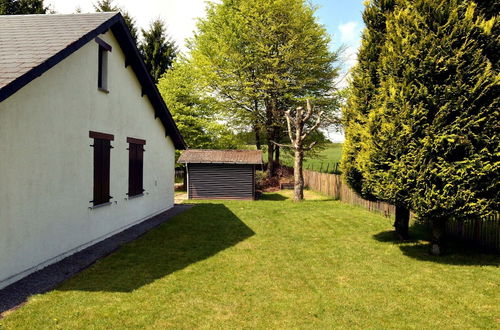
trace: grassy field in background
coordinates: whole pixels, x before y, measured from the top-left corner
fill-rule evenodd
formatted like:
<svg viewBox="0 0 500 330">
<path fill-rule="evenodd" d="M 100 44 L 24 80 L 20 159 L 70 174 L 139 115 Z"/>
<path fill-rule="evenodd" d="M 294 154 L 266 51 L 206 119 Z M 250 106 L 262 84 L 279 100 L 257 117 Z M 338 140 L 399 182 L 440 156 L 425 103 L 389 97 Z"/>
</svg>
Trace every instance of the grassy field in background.
<svg viewBox="0 0 500 330">
<path fill-rule="evenodd" d="M 268 193 L 260 201 L 199 201 L 195 207 L 165 223 L 134 242 L 127 244 L 49 293 L 33 296 L 28 303 L 0 320 L 0 329 L 161 328 L 404 328 L 500 328 L 499 256 L 467 252 L 435 257 L 429 255 L 426 237 L 416 226 L 412 228 L 413 241 L 402 243 L 394 241 L 391 220 L 359 208 L 331 200 L 311 192 L 306 192 L 307 202 L 297 203 L 290 202 L 291 191 Z"/>
<path fill-rule="evenodd" d="M 332 143 L 327 145 L 325 149 L 319 151 L 317 155 L 310 156 L 305 158 L 304 163 L 304 169 L 313 169 L 317 171 L 321 168 L 324 173 L 328 167 L 329 172 L 334 168 L 334 163 L 339 163 L 341 158 L 342 152 L 342 143 Z M 293 157 L 285 153 L 282 157 L 282 162 L 284 165 L 293 166 Z"/>
</svg>

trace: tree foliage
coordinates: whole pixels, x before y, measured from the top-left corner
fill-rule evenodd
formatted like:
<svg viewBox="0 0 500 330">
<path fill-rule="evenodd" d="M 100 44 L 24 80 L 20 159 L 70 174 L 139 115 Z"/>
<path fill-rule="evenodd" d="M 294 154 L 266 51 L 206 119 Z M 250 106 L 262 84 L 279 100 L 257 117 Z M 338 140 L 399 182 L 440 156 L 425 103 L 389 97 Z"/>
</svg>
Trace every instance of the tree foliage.
<svg viewBox="0 0 500 330">
<path fill-rule="evenodd" d="M 218 120 L 217 115 L 218 111 L 222 105 L 214 97 L 208 96 L 203 86 L 197 78 L 197 73 L 186 59 L 180 58 L 174 64 L 171 70 L 167 71 L 158 83 L 159 90 L 169 108 L 176 123 L 187 144 L 190 148 L 213 149 L 234 149 L 240 146 L 239 140 L 233 132 L 222 122 Z"/>
<path fill-rule="evenodd" d="M 337 70 L 333 65 L 338 55 L 330 51 L 328 45 L 330 39 L 325 29 L 317 21 L 312 7 L 305 0 L 224 0 L 220 3 L 213 3 L 209 5 L 206 18 L 199 21 L 198 32 L 191 42 L 190 47 L 194 65 L 199 69 L 210 91 L 225 103 L 225 115 L 233 124 L 251 127 L 255 130 L 263 130 L 268 144 L 268 163 L 271 168 L 274 162 L 274 146 L 270 141 L 279 139 L 285 129 L 285 111 L 296 106 L 307 97 L 322 98 L 329 98 L 333 89 L 333 80 L 337 75 Z"/>
<path fill-rule="evenodd" d="M 384 41 L 379 50 L 376 73 L 377 84 L 370 91 L 369 103 L 358 102 L 367 94 L 357 82 L 359 71 L 370 72 L 363 64 L 367 56 L 360 51 L 359 65 L 354 73 L 350 103 L 351 107 L 346 112 L 346 130 L 349 141 L 346 145 L 346 151 L 350 156 L 344 158 L 344 167 L 351 170 L 348 180 L 355 188 L 376 198 L 409 207 L 422 218 L 430 219 L 435 226 L 434 234 L 437 241 L 441 238 L 446 218 L 464 219 L 483 216 L 499 211 L 500 172 L 499 103 L 499 67 L 500 39 L 498 33 L 499 18 L 472 1 L 446 0 L 415 0 L 398 2 L 392 11 L 384 14 L 386 22 Z"/>
<path fill-rule="evenodd" d="M 155 83 L 157 83 L 161 76 L 169 69 L 170 69 L 176 56 L 178 51 L 175 43 L 171 40 L 166 31 L 165 23 L 160 19 L 156 19 L 151 24 L 148 30 L 142 30 L 143 39 L 139 47 L 147 68 L 151 75 Z"/>
<path fill-rule="evenodd" d="M 0 15 L 12 15 L 35 14 L 44 14 L 48 12 L 49 8 L 45 6 L 43 0 L 0 0 Z"/>
<path fill-rule="evenodd" d="M 380 84 L 380 75 L 378 70 L 381 61 L 380 54 L 386 38 L 386 16 L 393 11 L 395 4 L 393 0 L 375 0 L 368 3 L 363 14 L 363 19 L 366 27 L 363 31 L 361 45 L 358 55 L 358 64 L 353 68 L 346 106 L 343 109 L 343 124 L 345 131 L 345 141 L 342 156 L 342 171 L 347 182 L 352 188 L 364 197 L 370 199 L 376 199 L 364 183 L 363 173 L 358 159 L 363 143 L 366 139 L 365 132 L 365 126 L 371 113 L 376 105 L 376 98 Z"/>
</svg>

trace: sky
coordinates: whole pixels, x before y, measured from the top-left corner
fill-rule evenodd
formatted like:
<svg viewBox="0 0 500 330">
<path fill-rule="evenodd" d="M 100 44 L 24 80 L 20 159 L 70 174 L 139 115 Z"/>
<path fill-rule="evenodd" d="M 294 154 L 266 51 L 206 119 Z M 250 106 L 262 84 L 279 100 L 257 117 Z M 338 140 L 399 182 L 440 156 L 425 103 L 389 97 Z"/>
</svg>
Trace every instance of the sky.
<svg viewBox="0 0 500 330">
<path fill-rule="evenodd" d="M 332 36 L 331 49 L 336 50 L 341 47 L 345 49 L 341 57 L 342 63 L 342 71 L 338 86 L 343 88 L 346 84 L 346 77 L 350 69 L 356 62 L 356 55 L 360 42 L 360 37 L 363 26 L 361 15 L 363 8 L 363 0 L 308 0 L 318 8 L 316 14 L 320 23 L 325 26 L 328 32 Z M 195 28 L 197 18 L 204 17 L 206 3 L 205 0 L 114 0 L 115 4 L 128 11 L 131 16 L 135 18 L 137 25 L 145 30 L 153 20 L 159 17 L 166 22 L 169 35 L 174 39 L 181 50 L 185 50 L 185 39 L 191 37 Z M 74 13 L 78 7 L 83 12 L 94 12 L 93 6 L 94 0 L 45 0 L 45 5 L 50 5 L 51 9 L 61 14 Z M 342 134 L 334 132 L 329 132 L 330 138 L 337 142 L 341 142 L 343 138 Z"/>
</svg>

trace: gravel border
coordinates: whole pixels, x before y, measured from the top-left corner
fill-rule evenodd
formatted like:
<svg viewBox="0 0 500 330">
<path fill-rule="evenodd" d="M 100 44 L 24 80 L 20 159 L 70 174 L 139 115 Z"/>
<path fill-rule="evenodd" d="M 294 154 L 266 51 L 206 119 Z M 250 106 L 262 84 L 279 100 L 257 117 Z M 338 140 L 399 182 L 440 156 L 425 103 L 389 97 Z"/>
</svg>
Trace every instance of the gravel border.
<svg viewBox="0 0 500 330">
<path fill-rule="evenodd" d="M 20 280 L 0 290 L 0 320 L 6 311 L 15 309 L 24 304 L 31 295 L 43 293 L 53 289 L 62 282 L 72 277 L 78 273 L 92 265 L 95 261 L 110 254 L 121 246 L 136 239 L 164 222 L 194 206 L 187 204 L 176 204 L 173 208 L 140 223 L 78 252 L 60 261 L 35 272 Z"/>
</svg>

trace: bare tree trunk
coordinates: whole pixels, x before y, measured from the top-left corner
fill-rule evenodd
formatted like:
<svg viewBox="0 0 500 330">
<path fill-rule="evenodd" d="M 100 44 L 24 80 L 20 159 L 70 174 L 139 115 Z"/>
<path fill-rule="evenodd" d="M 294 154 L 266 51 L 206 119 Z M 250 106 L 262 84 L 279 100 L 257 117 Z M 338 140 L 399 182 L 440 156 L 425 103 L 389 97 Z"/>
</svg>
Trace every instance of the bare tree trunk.
<svg viewBox="0 0 500 330">
<path fill-rule="evenodd" d="M 273 177 L 275 173 L 274 160 L 274 145 L 271 141 L 273 140 L 269 139 L 267 144 L 268 146 L 268 154 L 267 175 L 270 179 L 271 178 Z"/>
<path fill-rule="evenodd" d="M 275 159 L 276 168 L 279 168 L 280 164 L 280 147 L 276 145 L 275 146 L 275 157 L 274 161 Z"/>
<path fill-rule="evenodd" d="M 255 142 L 257 150 L 261 150 L 262 146 L 261 147 L 260 136 L 260 129 L 258 125 L 254 125 L 253 130 L 254 130 L 255 138 Z"/>
<path fill-rule="evenodd" d="M 315 141 L 308 146 L 304 146 L 304 140 L 314 131 L 319 127 L 321 123 L 322 111 L 317 114 L 315 123 L 308 127 L 305 126 L 314 114 L 314 108 L 308 99 L 307 102 L 307 110 L 304 114 L 304 109 L 301 107 L 297 107 L 294 118 L 292 115 L 291 110 L 286 111 L 285 115 L 287 122 L 287 131 L 292 145 L 284 145 L 274 141 L 275 140 L 270 141 L 279 149 L 279 147 L 288 147 L 294 150 L 295 157 L 294 166 L 294 201 L 300 201 L 304 199 L 303 191 L 304 187 L 303 170 L 303 164 L 304 152 L 312 149 L 316 143 Z M 276 153 L 279 160 L 279 151 L 277 149 Z M 276 135 L 272 137 L 280 137 Z"/>
<path fill-rule="evenodd" d="M 268 150 L 267 149 L 268 157 L 268 162 L 267 167 L 268 165 L 267 174 L 268 178 L 272 178 L 275 174 L 274 150 L 275 144 L 272 142 L 275 138 L 276 129 L 274 126 L 274 115 L 276 107 L 276 100 L 272 98 L 266 101 L 266 129 L 267 137 L 266 135 L 267 140 Z"/>
<path fill-rule="evenodd" d="M 431 254 L 436 255 L 440 255 L 443 253 L 444 249 L 445 237 L 446 223 L 446 219 L 444 218 L 440 218 L 436 219 L 432 219 L 432 236 L 433 236 L 431 244 Z"/>
<path fill-rule="evenodd" d="M 299 202 L 297 201 L 302 201 L 304 198 L 303 189 L 304 189 L 303 166 L 303 158 L 304 154 L 303 150 L 298 149 L 300 150 L 295 150 L 294 173 L 294 201 Z"/>
<path fill-rule="evenodd" d="M 406 240 L 410 237 L 408 232 L 409 226 L 410 210 L 404 206 L 400 206 L 396 205 L 396 210 L 394 226 L 397 233 L 401 240 Z"/>
</svg>

